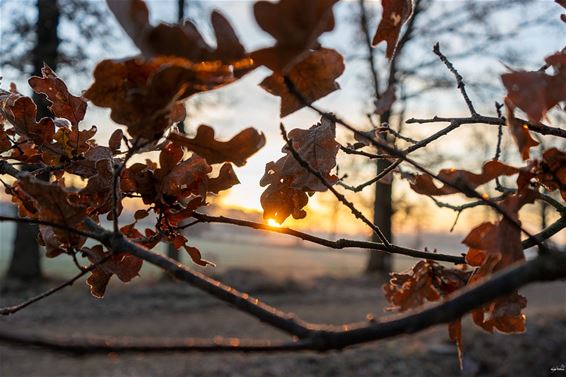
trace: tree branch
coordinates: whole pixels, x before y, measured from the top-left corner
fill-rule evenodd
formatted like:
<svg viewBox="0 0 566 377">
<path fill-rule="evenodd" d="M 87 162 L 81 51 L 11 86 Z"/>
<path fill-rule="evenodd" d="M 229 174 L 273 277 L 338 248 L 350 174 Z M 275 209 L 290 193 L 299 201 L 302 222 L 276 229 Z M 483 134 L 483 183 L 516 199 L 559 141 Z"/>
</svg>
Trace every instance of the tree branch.
<svg viewBox="0 0 566 377">
<path fill-rule="evenodd" d="M 220 223 L 229 224 L 288 235 L 302 239 L 306 241 L 328 247 L 333 249 L 358 248 L 374 250 L 418 258 L 449 262 L 457 264 L 465 263 L 464 258 L 456 255 L 442 254 L 423 251 L 397 246 L 392 244 L 388 250 L 383 244 L 374 242 L 343 239 L 335 241 L 330 240 L 284 227 L 272 227 L 268 225 L 249 221 L 229 218 L 222 216 L 212 216 L 194 212 L 193 217 L 202 222 L 211 223 Z"/>
</svg>

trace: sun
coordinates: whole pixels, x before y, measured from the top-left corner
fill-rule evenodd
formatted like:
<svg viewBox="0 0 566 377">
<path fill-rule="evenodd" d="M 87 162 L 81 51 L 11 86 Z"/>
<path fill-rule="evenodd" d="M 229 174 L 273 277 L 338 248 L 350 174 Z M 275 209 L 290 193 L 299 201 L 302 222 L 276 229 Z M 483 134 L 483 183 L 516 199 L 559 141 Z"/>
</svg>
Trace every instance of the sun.
<svg viewBox="0 0 566 377">
<path fill-rule="evenodd" d="M 281 227 L 282 225 L 278 223 L 275 219 L 269 218 L 267 221 L 267 225 L 271 226 L 272 227 Z"/>
</svg>

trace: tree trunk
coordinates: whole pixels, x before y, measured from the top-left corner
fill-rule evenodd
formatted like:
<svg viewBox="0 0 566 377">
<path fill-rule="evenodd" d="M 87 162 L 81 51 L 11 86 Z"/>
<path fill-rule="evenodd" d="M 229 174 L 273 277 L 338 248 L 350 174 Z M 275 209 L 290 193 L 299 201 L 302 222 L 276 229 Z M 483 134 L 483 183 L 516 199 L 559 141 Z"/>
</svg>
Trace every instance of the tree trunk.
<svg viewBox="0 0 566 377">
<path fill-rule="evenodd" d="M 59 22 L 59 8 L 56 0 L 37 0 L 38 17 L 36 23 L 36 44 L 33 50 L 33 59 L 34 75 L 41 75 L 41 69 L 44 63 L 56 71 L 58 55 L 59 39 L 57 30 Z M 29 282 L 42 280 L 42 273 L 40 263 L 40 249 L 37 242 L 38 226 L 29 224 L 18 223 L 16 227 L 16 234 L 12 256 L 8 272 L 8 278 Z M 38 108 L 37 115 L 38 119 L 50 115 L 47 102 L 45 96 L 33 94 L 33 99 Z"/>
<path fill-rule="evenodd" d="M 373 218 L 374 224 L 378 226 L 388 241 L 392 242 L 392 231 L 391 226 L 393 213 L 392 198 L 392 181 L 388 183 L 377 182 L 374 197 L 374 213 Z M 388 253 L 378 253 L 374 251 L 369 253 L 369 257 L 366 269 L 366 273 L 377 273 L 385 276 L 392 271 L 392 255 Z M 385 159 L 377 159 L 376 168 L 378 175 L 392 163 Z M 389 112 L 385 112 L 381 118 L 381 122 L 388 122 L 390 116 Z M 372 236 L 372 241 L 376 242 L 380 242 L 375 233 Z"/>
</svg>

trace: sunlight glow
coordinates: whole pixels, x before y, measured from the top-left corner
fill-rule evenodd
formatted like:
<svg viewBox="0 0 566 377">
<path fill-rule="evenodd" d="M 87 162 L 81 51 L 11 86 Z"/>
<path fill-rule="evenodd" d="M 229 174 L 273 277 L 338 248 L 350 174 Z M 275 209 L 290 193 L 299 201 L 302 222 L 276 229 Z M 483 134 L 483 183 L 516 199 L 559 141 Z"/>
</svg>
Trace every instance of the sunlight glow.
<svg viewBox="0 0 566 377">
<path fill-rule="evenodd" d="M 281 227 L 282 225 L 278 223 L 275 219 L 274 219 L 271 218 L 267 220 L 267 224 L 270 226 L 275 227 Z"/>
</svg>

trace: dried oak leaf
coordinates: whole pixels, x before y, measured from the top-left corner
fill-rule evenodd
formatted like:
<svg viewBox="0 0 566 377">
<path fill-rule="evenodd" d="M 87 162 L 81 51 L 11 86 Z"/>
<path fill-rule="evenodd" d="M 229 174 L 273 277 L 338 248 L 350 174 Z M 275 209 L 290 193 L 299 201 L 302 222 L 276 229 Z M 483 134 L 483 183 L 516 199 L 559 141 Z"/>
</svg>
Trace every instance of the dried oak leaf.
<svg viewBox="0 0 566 377">
<path fill-rule="evenodd" d="M 202 197 L 206 196 L 208 180 L 208 174 L 212 169 L 206 160 L 195 154 L 188 159 L 179 163 L 169 170 L 161 168 L 157 170 L 156 175 L 161 184 L 159 192 L 165 197 L 177 200 L 188 197 L 191 193 Z"/>
<path fill-rule="evenodd" d="M 162 237 L 161 233 L 157 233 L 153 230 L 148 228 L 145 229 L 145 235 L 135 228 L 136 222 L 126 225 L 120 228 L 120 232 L 127 237 L 133 242 L 146 248 L 151 250 L 161 241 Z"/>
<path fill-rule="evenodd" d="M 96 135 L 97 127 L 93 126 L 89 129 L 80 131 L 78 128 L 69 128 L 65 126 L 61 126 L 57 130 L 54 136 L 55 143 L 51 145 L 47 152 L 51 155 L 50 159 L 54 161 L 58 159 L 72 159 L 85 153 L 96 146 L 95 141 L 91 139 Z"/>
<path fill-rule="evenodd" d="M 490 333 L 496 330 L 505 333 L 521 333 L 525 331 L 526 316 L 521 311 L 527 306 L 527 299 L 516 292 L 510 294 L 499 298 L 480 308 L 473 311 L 472 316 L 474 323 Z"/>
<path fill-rule="evenodd" d="M 183 152 L 180 146 L 173 143 L 167 143 L 160 154 L 160 166 L 148 160 L 146 163 L 136 163 L 124 169 L 121 175 L 120 185 L 123 193 L 130 194 L 139 194 L 145 204 L 158 204 L 158 211 L 169 212 L 165 209 L 160 207 L 174 206 L 181 211 L 185 207 L 181 204 L 193 196 L 199 197 L 204 201 L 208 192 L 216 192 L 220 190 L 227 189 L 229 184 L 235 184 L 237 180 L 232 169 L 227 167 L 222 168 L 219 177 L 211 178 L 207 175 L 213 171 L 205 159 L 195 154 L 186 160 L 182 160 Z M 209 186 L 211 179 L 213 184 L 212 188 Z M 191 216 L 189 212 L 185 217 Z"/>
<path fill-rule="evenodd" d="M 514 105 L 506 97 L 505 101 L 506 109 L 506 123 L 516 144 L 517 144 L 519 151 L 523 160 L 528 160 L 530 157 L 530 148 L 540 144 L 535 140 L 533 138 L 530 133 L 527 125 L 521 122 L 515 118 L 514 113 Z"/>
<path fill-rule="evenodd" d="M 74 229 L 79 229 L 84 228 L 82 224 L 87 214 L 87 208 L 79 203 L 79 199 L 77 195 L 66 191 L 56 183 L 50 183 L 39 180 L 31 176 L 26 176 L 17 181 L 16 185 L 21 193 L 27 197 L 28 203 L 32 203 L 35 209 L 34 218 L 44 221 L 59 224 Z M 85 242 L 85 238 L 65 229 L 52 227 L 52 231 L 42 233 L 49 235 L 49 239 L 43 239 L 44 243 L 52 247 L 48 252 L 48 256 L 56 256 L 66 246 L 71 246 L 79 249 Z M 52 245 L 59 245 L 59 252 Z"/>
<path fill-rule="evenodd" d="M 427 301 L 436 301 L 440 299 L 440 294 L 433 284 L 434 274 L 434 263 L 427 260 L 421 260 L 409 270 L 403 273 L 392 273 L 390 281 L 383 287 L 386 298 L 390 305 L 386 310 L 392 310 L 405 311 L 412 308 L 420 307 Z"/>
<path fill-rule="evenodd" d="M 425 195 L 448 195 L 460 192 L 465 193 L 496 178 L 504 175 L 509 176 L 519 173 L 519 169 L 494 160 L 485 163 L 482 167 L 481 173 L 477 174 L 465 170 L 449 169 L 443 169 L 439 172 L 438 176 L 450 182 L 454 187 L 447 185 L 440 187 L 436 186 L 432 177 L 426 174 L 420 174 L 415 176 L 410 184 L 411 188 L 417 193 Z"/>
<path fill-rule="evenodd" d="M 95 69 L 94 74 L 95 82 L 83 95 L 99 107 L 107 107 L 111 109 L 111 118 L 116 122 L 127 126 L 129 134 L 134 137 L 139 137 L 149 140 L 153 140 L 161 136 L 165 130 L 175 122 L 182 120 L 184 112 L 181 105 L 178 101 L 193 94 L 214 89 L 232 82 L 236 79 L 231 68 L 222 64 L 204 62 L 200 63 L 193 63 L 183 58 L 167 57 L 157 57 L 150 60 L 130 59 L 122 61 L 106 60 L 99 63 Z"/>
<path fill-rule="evenodd" d="M 473 265 L 479 265 L 470 278 L 469 285 L 488 278 L 495 272 L 515 263 L 524 261 L 524 255 L 521 240 L 521 232 L 508 218 L 502 218 L 496 223 L 485 222 L 474 228 L 462 242 L 470 248 L 466 260 Z M 495 329 L 505 333 L 514 332 L 522 332 L 525 328 L 525 317 L 520 310 L 526 306 L 526 299 L 515 292 L 497 299 L 473 311 L 472 316 L 475 323 L 486 330 L 491 332 Z M 524 189 L 518 193 L 510 196 L 501 202 L 501 207 L 519 224 L 518 212 L 525 204 L 534 202 L 537 195 L 533 190 Z"/>
<path fill-rule="evenodd" d="M 170 24 L 162 23 L 154 27 L 149 23 L 149 12 L 144 0 L 108 0 L 109 7 L 121 25 L 137 47 L 141 50 L 144 57 L 149 59 L 158 56 L 173 56 L 187 59 L 193 62 L 215 62 L 230 65 L 235 77 L 240 77 L 256 67 L 249 57 L 234 30 L 226 18 L 220 13 L 216 11 L 212 12 L 211 17 L 212 28 L 216 37 L 216 49 L 207 44 L 195 25 L 190 20 L 185 20 L 183 24 Z"/>
<path fill-rule="evenodd" d="M 557 53 L 545 59 L 547 63 L 555 68 L 556 74 L 550 75 L 540 71 L 519 71 L 503 74 L 501 77 L 502 81 L 508 92 L 507 96 L 511 102 L 522 110 L 527 114 L 530 121 L 539 122 L 545 115 L 548 110 L 555 106 L 560 102 L 566 101 L 566 53 Z"/>
<path fill-rule="evenodd" d="M 302 209 L 308 202 L 307 193 L 327 191 L 327 187 L 315 176 L 306 170 L 297 162 L 289 149 L 285 147 L 281 150 L 287 154 L 276 162 L 269 162 L 266 166 L 265 173 L 260 182 L 260 186 L 268 186 L 261 197 L 261 202 L 264 212 L 263 216 L 265 219 L 272 218 L 281 223 L 291 214 L 295 219 L 305 218 L 306 212 Z M 310 166 L 321 174 L 328 183 L 333 184 L 337 181 L 337 177 L 329 173 L 336 165 L 336 156 L 340 146 L 335 140 L 335 122 L 323 117 L 320 123 L 315 124 L 308 130 L 295 129 L 289 132 L 288 136 L 292 143 L 293 147 L 297 152 Z"/>
<path fill-rule="evenodd" d="M 81 97 L 77 97 L 70 94 L 65 83 L 60 79 L 57 76 L 49 66 L 46 65 L 41 69 L 42 77 L 33 77 L 28 80 L 29 84 L 36 93 L 42 93 L 46 95 L 48 100 L 52 104 L 49 108 L 55 117 L 68 119 L 74 129 L 78 129 L 78 125 L 84 118 L 86 112 L 87 104 Z"/>
<path fill-rule="evenodd" d="M 566 200 L 566 153 L 556 148 L 551 148 L 543 153 L 542 160 L 536 179 L 549 191 L 559 190 L 563 200 Z"/>
<path fill-rule="evenodd" d="M 109 257 L 109 259 L 94 268 L 86 282 L 89 287 L 93 296 L 99 298 L 103 297 L 111 277 L 115 275 L 123 282 L 128 282 L 139 275 L 139 272 L 143 264 L 143 260 L 127 253 L 118 253 Z M 87 256 L 91 263 L 99 263 L 110 254 L 105 253 L 101 245 L 96 245 L 91 248 L 87 247 L 82 248 L 81 251 Z"/>
<path fill-rule="evenodd" d="M 95 168 L 97 173 L 89 178 L 86 186 L 79 192 L 81 200 L 81 203 L 88 207 L 88 214 L 92 216 L 110 212 L 112 208 L 113 186 L 113 159 L 101 159 L 95 162 Z M 116 194 L 119 199 L 121 196 L 119 184 L 116 189 Z M 116 205 L 118 205 L 117 212 L 120 213 L 122 208 L 120 199 Z"/>
<path fill-rule="evenodd" d="M 208 187 L 207 191 L 211 193 L 217 194 L 221 191 L 227 190 L 235 185 L 239 184 L 240 182 L 235 173 L 231 164 L 225 162 L 222 166 L 217 177 L 209 178 L 208 183 Z"/>
<path fill-rule="evenodd" d="M 39 122 L 36 121 L 37 113 L 37 107 L 31 98 L 23 96 L 18 93 L 5 91 L 0 88 L 0 114 L 14 126 L 15 133 L 32 141 L 39 146 L 50 145 L 55 133 L 55 125 L 52 119 L 46 118 L 42 118 Z"/>
<path fill-rule="evenodd" d="M 412 0 L 382 0 L 382 4 L 383 10 L 382 17 L 372 41 L 372 45 L 375 46 L 382 41 L 386 41 L 387 44 L 386 55 L 390 60 L 393 57 L 397 44 L 401 28 L 406 21 L 411 17 L 413 10 L 413 5 Z"/>
<path fill-rule="evenodd" d="M 114 155 L 120 152 L 121 143 L 124 136 L 123 131 L 120 129 L 116 129 L 112 134 L 110 138 L 109 137 L 108 145 Z"/>
<path fill-rule="evenodd" d="M 453 293 L 463 288 L 467 283 L 470 276 L 470 272 L 458 267 L 450 269 L 442 266 L 435 262 L 430 260 L 424 260 L 418 262 L 414 267 L 402 273 L 392 273 L 390 281 L 383 287 L 386 298 L 390 305 L 386 310 L 391 310 L 404 311 L 422 306 L 427 301 L 431 302 L 450 297 Z M 458 350 L 460 365 L 462 365 L 463 349 L 461 326 L 461 319 L 450 322 L 448 327 L 450 339 L 456 343 Z"/>
<path fill-rule="evenodd" d="M 167 138 L 174 143 L 180 145 L 206 159 L 209 164 L 213 164 L 225 162 L 232 162 L 239 166 L 245 165 L 247 159 L 265 145 L 266 140 L 265 135 L 253 128 L 248 128 L 242 131 L 227 141 L 219 141 L 215 139 L 215 132 L 212 127 L 205 125 L 200 125 L 194 138 L 187 137 L 177 133 L 172 133 Z"/>
<path fill-rule="evenodd" d="M 99 172 L 96 166 L 97 162 L 101 160 L 106 160 L 114 162 L 113 153 L 110 148 L 101 146 L 93 146 L 79 159 L 73 160 L 65 170 L 70 173 L 78 175 L 84 178 L 89 178 L 99 173 Z"/>
<path fill-rule="evenodd" d="M 323 48 L 311 52 L 302 60 L 293 66 L 286 75 L 294 87 L 301 97 L 290 91 L 283 75 L 277 72 L 266 78 L 260 84 L 261 87 L 273 95 L 281 97 L 281 105 L 280 116 L 284 117 L 325 96 L 340 88 L 339 84 L 335 80 L 343 73 L 345 68 L 342 56 L 337 51 L 330 49 Z"/>
<path fill-rule="evenodd" d="M 176 233 L 170 240 L 175 248 L 176 249 L 183 248 L 191 258 L 194 263 L 201 266 L 214 265 L 212 262 L 202 259 L 202 256 L 199 250 L 195 247 L 187 245 L 188 240 L 183 235 Z"/>
<path fill-rule="evenodd" d="M 302 0 L 281 0 L 276 3 L 265 1 L 257 1 L 254 5 L 254 13 L 256 21 L 261 28 L 275 38 L 276 42 L 275 46 L 254 51 L 251 56 L 256 63 L 264 65 L 273 71 L 284 75 L 296 63 L 301 60 L 309 50 L 317 47 L 317 39 L 322 33 L 333 30 L 335 25 L 332 9 L 337 0 L 315 0 L 306 2 Z"/>
<path fill-rule="evenodd" d="M 0 153 L 7 151 L 12 147 L 12 144 L 9 138 L 8 133 L 4 129 L 4 125 L 0 118 Z"/>
</svg>

